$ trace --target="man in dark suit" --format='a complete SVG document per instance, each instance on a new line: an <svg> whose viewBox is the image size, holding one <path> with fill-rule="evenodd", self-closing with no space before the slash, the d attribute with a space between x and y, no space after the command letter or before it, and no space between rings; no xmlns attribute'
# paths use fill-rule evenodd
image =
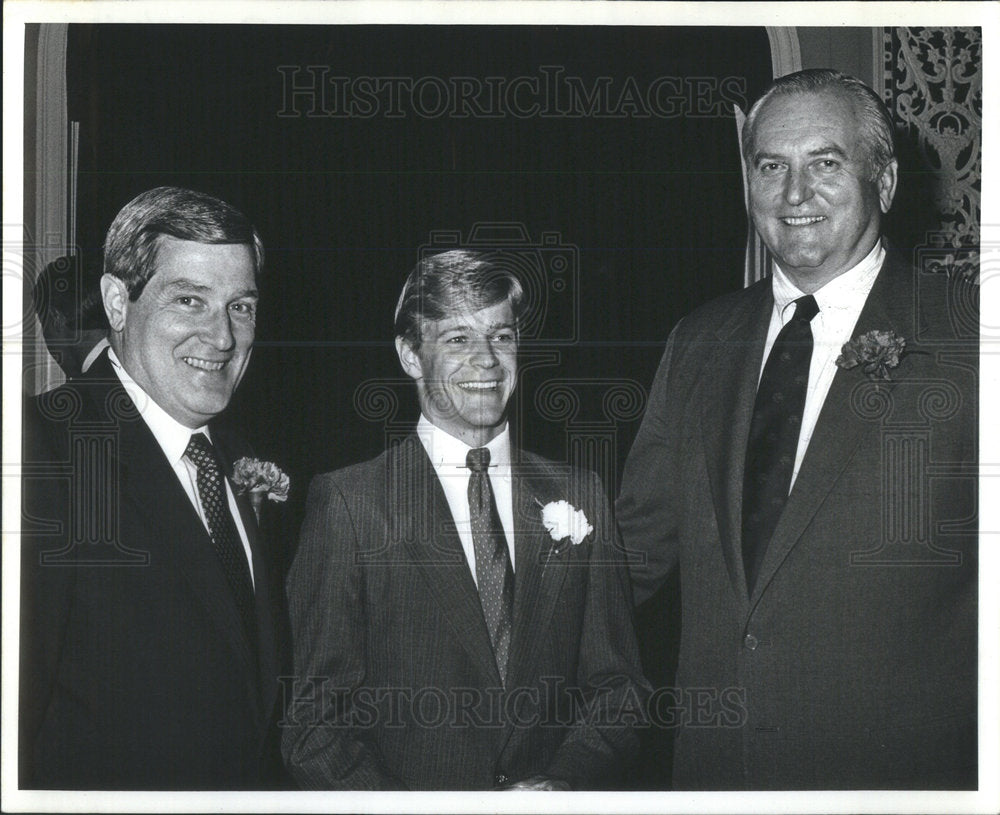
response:
<svg viewBox="0 0 1000 815"><path fill-rule="evenodd" d="M272 786L280 771L274 711L277 694L276 604L281 592L269 585L268 553L249 498L230 481L234 462L251 452L245 443L218 420L244 375L253 343L263 248L257 232L245 216L218 198L167 186L142 193L121 210L108 231L101 289L112 345L84 375L28 404L25 418L19 776L23 787L79 789L221 789Z"/></svg>
<svg viewBox="0 0 1000 815"><path fill-rule="evenodd" d="M880 240L880 221L892 203L897 175L891 119L878 98L864 83L829 70L808 70L777 80L747 116L743 141L753 222L778 262L775 276L703 306L675 326L656 377L646 415L626 465L617 517L626 547L646 555L631 571L637 602L648 598L674 568L680 571L682 627L677 684L681 689L710 688L740 699L741 714L714 728L681 721L675 736L674 785L678 788L746 789L975 787L977 775L977 289L918 272Z"/></svg>
<svg viewBox="0 0 1000 815"><path fill-rule="evenodd" d="M602 485L593 473L555 464L518 448L507 429L507 406L517 377L518 327L524 296L519 282L490 256L457 249L424 259L409 275L396 310L396 346L404 371L415 380L422 414L417 429L371 461L318 477L311 485L301 543L287 582L294 643L295 678L284 685L290 701L283 727L283 752L294 778L305 788L370 789L561 789L612 786L636 748L631 726L642 720L645 692L634 635L627 575Z"/></svg>
<svg viewBox="0 0 1000 815"><path fill-rule="evenodd" d="M57 362L67 378L77 377L86 372L102 351L108 347L108 328L99 290L96 285L88 285L81 270L81 259L78 255L61 257L47 265L38 276L33 291L34 306L48 351Z"/></svg>

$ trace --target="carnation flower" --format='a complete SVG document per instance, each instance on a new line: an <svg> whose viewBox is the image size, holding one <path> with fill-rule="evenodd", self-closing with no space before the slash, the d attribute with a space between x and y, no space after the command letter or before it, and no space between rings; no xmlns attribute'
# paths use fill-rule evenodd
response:
<svg viewBox="0 0 1000 815"><path fill-rule="evenodd" d="M870 379L890 381L889 369L897 367L906 347L906 340L892 331L872 330L853 339L843 345L841 354L836 360L836 365L844 369L852 369L859 366Z"/></svg>
<svg viewBox="0 0 1000 815"><path fill-rule="evenodd" d="M258 515L265 495L270 501L283 502L287 500L290 483L289 477L273 462L247 457L243 457L235 462L232 482L237 488L237 494L248 492L256 514Z"/></svg>
<svg viewBox="0 0 1000 815"><path fill-rule="evenodd" d="M575 508L565 500L550 502L542 507L542 522L554 541L558 542L569 538L573 545L579 545L593 530L584 512Z"/></svg>

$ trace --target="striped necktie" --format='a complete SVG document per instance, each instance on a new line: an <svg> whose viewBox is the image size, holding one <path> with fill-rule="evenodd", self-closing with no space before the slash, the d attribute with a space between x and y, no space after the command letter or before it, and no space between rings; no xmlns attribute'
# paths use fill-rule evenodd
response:
<svg viewBox="0 0 1000 815"><path fill-rule="evenodd" d="M467 456L467 465L471 471L468 493L478 588L482 607L501 679L505 681L511 638L514 580L514 575L506 538L497 511L488 475L490 452L487 447L471 449Z"/></svg>

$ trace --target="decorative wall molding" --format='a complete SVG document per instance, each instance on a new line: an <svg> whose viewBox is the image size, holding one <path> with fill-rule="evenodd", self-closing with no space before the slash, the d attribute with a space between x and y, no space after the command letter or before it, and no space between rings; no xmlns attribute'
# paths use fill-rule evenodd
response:
<svg viewBox="0 0 1000 815"><path fill-rule="evenodd" d="M772 73L775 78L803 69L799 39L796 27L765 27L770 43L772 62Z"/></svg>
<svg viewBox="0 0 1000 815"><path fill-rule="evenodd" d="M70 188L69 167L70 148L67 103L66 64L68 24L43 24L39 27L36 65L26 65L26 76L34 76L37 91L35 116L36 130L34 186L35 204L33 259L25 264L25 269L36 273L61 256L72 254L68 232L69 192ZM29 354L25 387L38 394L59 384L66 379L61 369L45 348L39 327L33 355Z"/></svg>
<svg viewBox="0 0 1000 815"><path fill-rule="evenodd" d="M977 279L980 234L982 153L982 30L970 27L913 28L894 27L882 29L882 94L897 124L897 135L914 143L925 168L934 174L930 190L940 229L928 233L923 247L930 268Z"/></svg>

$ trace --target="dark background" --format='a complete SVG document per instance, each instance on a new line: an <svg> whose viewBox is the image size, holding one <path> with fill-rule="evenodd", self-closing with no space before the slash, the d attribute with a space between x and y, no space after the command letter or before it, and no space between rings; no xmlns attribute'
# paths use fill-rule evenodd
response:
<svg viewBox="0 0 1000 815"><path fill-rule="evenodd" d="M634 116L420 117L411 106L401 118L307 116L308 100L292 105L303 115L289 116L281 66L328 66L331 77L542 77L539 66L558 66L590 88L598 77L611 77L612 101L630 76L643 92L656 77L671 76L713 88L734 77L745 109L771 78L770 48L764 28L325 26L179 26L71 25L68 38L69 119L80 122L77 241L86 279L96 286L104 233L120 207L142 190L169 183L209 192L240 207L256 224L268 249L254 359L230 410L264 458L274 460L292 476L292 498L270 516L281 563L292 558L309 479L315 474L374 456L384 449L385 437L417 418L416 395L402 376L392 343L392 315L403 280L433 236L450 231L467 243L474 225L512 221L528 236L512 245L523 257L545 265L558 254L571 260L560 292L551 274L541 282L538 329L526 344L515 431L522 445L559 461L570 455L569 439L594 431L606 444L589 463L603 472L613 495L641 413L634 409L618 420L602 415L601 394L617 382L630 382L646 393L673 323L700 303L742 285L746 222L734 120L731 112L701 114L695 97L673 118ZM671 684L680 600L674 583L639 611L639 632L648 674L655 685ZM631 789L669 786L669 733L648 733ZM580 397L580 411L569 424L536 396L559 379ZM399 398L398 412L380 415L356 391L364 382L384 382ZM702 92L701 107L720 103L720 92Z"/></svg>

